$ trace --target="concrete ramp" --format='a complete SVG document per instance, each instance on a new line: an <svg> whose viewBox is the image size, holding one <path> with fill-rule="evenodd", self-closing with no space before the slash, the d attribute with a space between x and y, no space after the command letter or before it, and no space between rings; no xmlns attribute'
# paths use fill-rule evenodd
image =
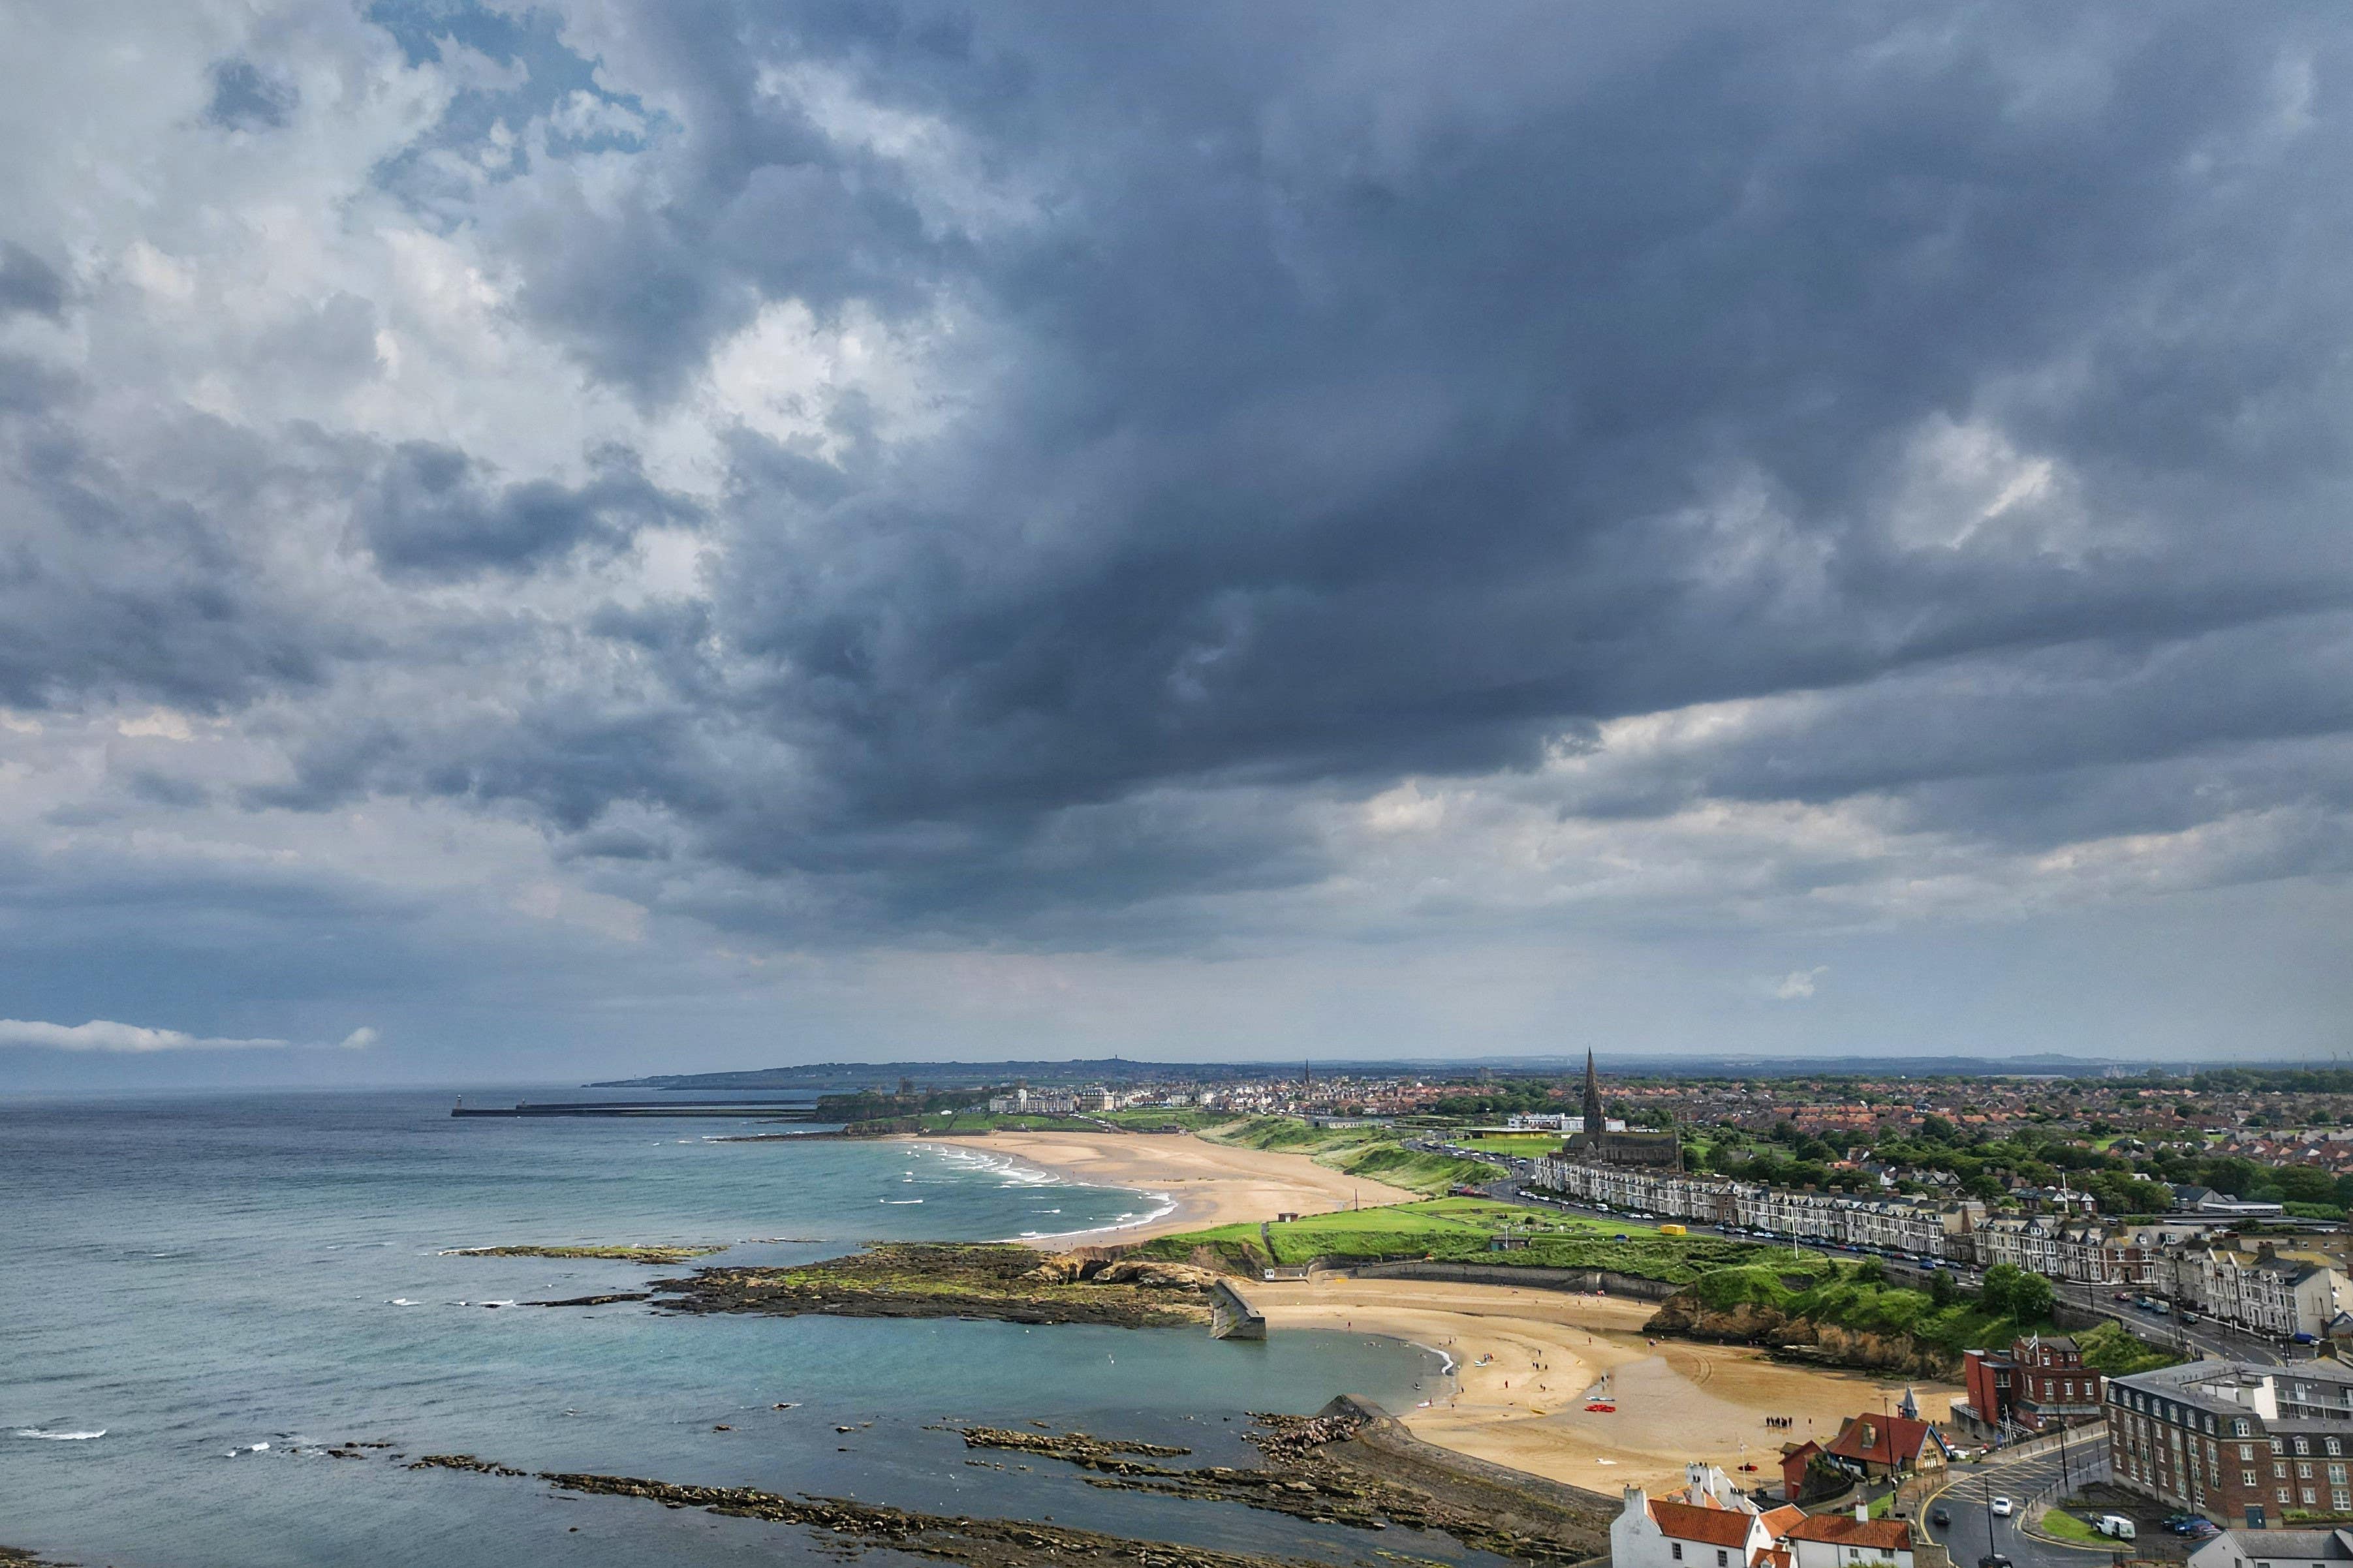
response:
<svg viewBox="0 0 2353 1568"><path fill-rule="evenodd" d="M1212 1314L1211 1336L1215 1339L1262 1341L1268 1336L1266 1318L1250 1304L1229 1282L1220 1280L1211 1286L1209 1293Z"/></svg>

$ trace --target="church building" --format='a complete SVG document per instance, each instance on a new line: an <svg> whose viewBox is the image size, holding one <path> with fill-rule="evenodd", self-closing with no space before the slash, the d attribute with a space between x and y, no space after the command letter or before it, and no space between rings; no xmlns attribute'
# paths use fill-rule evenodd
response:
<svg viewBox="0 0 2353 1568"><path fill-rule="evenodd" d="M1567 1158L1596 1163L1678 1172L1683 1169L1680 1135L1672 1130L1659 1131L1608 1131L1602 1107L1594 1055L1588 1048L1583 1095L1583 1131L1568 1136L1562 1149Z"/></svg>

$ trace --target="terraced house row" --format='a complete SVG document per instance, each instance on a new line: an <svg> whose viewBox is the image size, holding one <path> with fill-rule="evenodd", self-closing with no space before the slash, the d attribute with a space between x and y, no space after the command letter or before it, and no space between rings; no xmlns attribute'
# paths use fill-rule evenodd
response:
<svg viewBox="0 0 2353 1568"><path fill-rule="evenodd" d="M2343 1253L2301 1243L2244 1242L2228 1233L2231 1221L2188 1215L2133 1224L2075 1215L1990 1215L1978 1201L1947 1197L1864 1196L1774 1187L1716 1176L1654 1171L1551 1155L1538 1160L1534 1184L1577 1202L1830 1246L1842 1246L1983 1268L2004 1263L2058 1280L2159 1294L2223 1323L2269 1336L2353 1337L2353 1299ZM2342 1249L2347 1237L2316 1238Z"/></svg>
<svg viewBox="0 0 2353 1568"><path fill-rule="evenodd" d="M1975 1262L1972 1236L1988 1213L1983 1203L1973 1199L1898 1196L1865 1197L1740 1182L1716 1176L1650 1171L1550 1155L1538 1159L1534 1184L1576 1201L1620 1210L1759 1232L1772 1237L1855 1247L1943 1260Z"/></svg>

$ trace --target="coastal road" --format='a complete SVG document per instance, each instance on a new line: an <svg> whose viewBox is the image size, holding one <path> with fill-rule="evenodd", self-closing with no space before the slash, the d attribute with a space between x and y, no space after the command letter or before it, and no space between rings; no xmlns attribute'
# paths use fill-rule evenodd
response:
<svg viewBox="0 0 2353 1568"><path fill-rule="evenodd" d="M2110 1285L2088 1286L2074 1281L2053 1281L2063 1300L2072 1305L2117 1321L2142 1339L2179 1348L2185 1343L2196 1354L2250 1362L2261 1365L2286 1365L2288 1357L2272 1342L2205 1321L2187 1326L2172 1316L2160 1318L2112 1299L2122 1287ZM2290 1354L2296 1349L2306 1349L2308 1354L2318 1354L2318 1347L2291 1347Z"/></svg>
<svg viewBox="0 0 2353 1568"><path fill-rule="evenodd" d="M1919 1508L1921 1529L1947 1548L1956 1568L1971 1568L1989 1551L2009 1557L2018 1568L2098 1568L2101 1559L2121 1555L2105 1550L2053 1543L2029 1535L2021 1529L2029 1500L2054 1487L2060 1479L2061 1456L2056 1449L2021 1459L1995 1459L1984 1465L1957 1468L1954 1480L1929 1496ZM2080 1445L2071 1439L2066 1455L2067 1473L2073 1487L2080 1488L2085 1478L2105 1478L2108 1470L2105 1435L2089 1433ZM1990 1496L2010 1496L2017 1509L2010 1518L1989 1517L1986 1503ZM1951 1525L1940 1531L1926 1521L1929 1512L1939 1505L1950 1510Z"/></svg>

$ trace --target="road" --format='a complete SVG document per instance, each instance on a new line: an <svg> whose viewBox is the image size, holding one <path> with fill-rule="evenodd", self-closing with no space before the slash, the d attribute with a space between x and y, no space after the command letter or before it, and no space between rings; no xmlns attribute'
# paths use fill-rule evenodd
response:
<svg viewBox="0 0 2353 1568"><path fill-rule="evenodd" d="M2118 1555L2095 1549L2056 1544L2029 1535L2021 1529L2029 1500L2054 1487L2060 1479L2062 1457L2056 1449L2021 1459L1994 1459L1979 1467L1959 1467L1956 1479L1922 1504L1920 1527L1947 1548L1956 1568L1971 1568L1989 1551L2008 1557L2020 1568L2094 1568L2101 1557ZM2086 1479L2102 1479L2108 1473L2105 1434L2091 1430L2080 1444L2071 1438L2065 1457L2071 1486L2079 1488ZM2018 1507L2010 1518L1989 1517L1987 1501L1996 1496L2009 1496ZM1941 1531L1927 1522L1927 1513L1939 1505L1949 1510L1951 1523Z"/></svg>
<svg viewBox="0 0 2353 1568"><path fill-rule="evenodd" d="M2209 1321L2188 1326L2173 1316L2158 1317L2112 1299L2120 1287L2110 1285L2093 1286L2071 1281L2054 1281L2061 1298L2069 1304L2115 1319L2144 1339L2179 1348L2185 1341L2199 1354L2250 1362L2262 1365L2280 1365L2287 1363L2280 1347L2263 1338L2222 1327ZM2305 1354L2318 1354L2318 1347L2307 1347Z"/></svg>

